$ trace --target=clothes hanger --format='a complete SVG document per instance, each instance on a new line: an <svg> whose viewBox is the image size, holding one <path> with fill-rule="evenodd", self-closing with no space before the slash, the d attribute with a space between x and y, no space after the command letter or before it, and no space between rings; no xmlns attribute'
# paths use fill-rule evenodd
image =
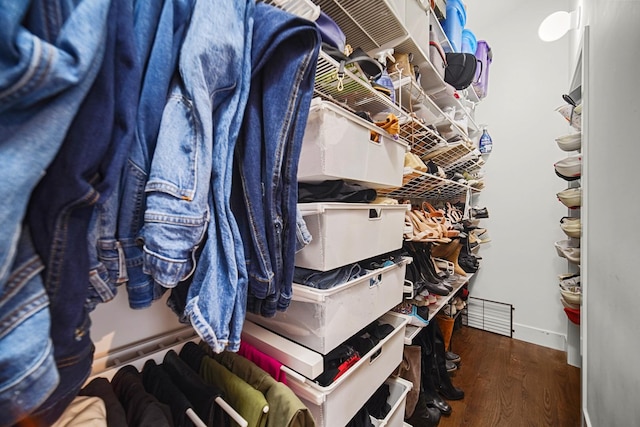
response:
<svg viewBox="0 0 640 427"><path fill-rule="evenodd" d="M157 364L162 364L165 354L172 350L179 353L185 343L190 341L197 342L200 338L196 334L186 339L179 337L175 338L178 342L169 346L158 344L155 350L148 351L136 350L137 344L118 353L126 354L134 353L134 356L127 359L115 358L112 366L105 370L94 372L87 380L85 384L87 384L94 379L100 377L105 378L111 381L119 369L126 365L132 365L141 372L147 360L154 360ZM240 427L248 427L248 422L230 405L221 397L217 396L214 400ZM190 407L186 412L187 417L198 427L208 427Z"/></svg>

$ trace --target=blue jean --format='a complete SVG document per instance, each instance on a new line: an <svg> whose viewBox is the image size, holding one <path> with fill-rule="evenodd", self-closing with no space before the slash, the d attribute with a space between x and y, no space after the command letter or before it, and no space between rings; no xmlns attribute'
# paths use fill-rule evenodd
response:
<svg viewBox="0 0 640 427"><path fill-rule="evenodd" d="M241 2L226 0L203 0L196 3L180 54L179 75L175 78L164 110L156 147L146 188L147 204L140 236L144 244L144 271L150 274L156 282L167 288L172 288L193 274L187 297L185 313L198 333L216 351L221 351L229 345L237 349L240 341L229 343L229 322L240 297L244 311L243 297L236 290L246 287L242 246L235 221L230 211L231 168L234 146L239 130L249 88L250 62L249 50L254 4L252 0ZM206 234L207 238L196 267L194 257Z"/></svg>
<svg viewBox="0 0 640 427"><path fill-rule="evenodd" d="M127 282L126 260L122 246L117 239L117 226L118 208L121 202L122 196L120 185L111 187L108 194L102 193L99 202L94 210L89 229L88 243L89 247L90 279L91 285L97 292L102 294L102 298L113 298L117 286ZM138 86L133 93L138 98L140 93L143 69L147 64L163 6L162 2L153 1L135 0L133 6L133 35L129 35L129 40L134 42L135 59L140 71ZM112 171L118 170L117 184L122 181L123 161L127 159L122 159L117 168L113 166ZM131 141L123 147L121 152L126 152L127 158L134 135L131 131ZM136 117L137 102L134 109L127 114L132 117Z"/></svg>
<svg viewBox="0 0 640 427"><path fill-rule="evenodd" d="M293 280L297 283L318 289L326 290L348 282L369 273L357 263L354 263L325 272L297 267L294 270Z"/></svg>
<svg viewBox="0 0 640 427"><path fill-rule="evenodd" d="M121 185L121 196L117 218L117 244L109 235L106 229L98 244L104 251L101 260L113 274L126 270L126 277L118 276L120 281L126 281L130 308L144 308L150 306L153 301L161 296L161 290L153 282L150 276L143 271L143 251L139 237L143 222L146 201L145 186L149 176L162 116L171 82L175 72L179 52L190 18L195 0L165 0L153 35L151 31L151 25L145 21L138 24L142 32L147 31L153 39L148 61L145 69L137 116L137 124L134 141L125 168ZM155 14L138 11L139 17L151 20ZM114 264L122 259L120 253L124 253L126 268L119 264ZM146 40L142 39L137 44L142 48Z"/></svg>
<svg viewBox="0 0 640 427"><path fill-rule="evenodd" d="M0 0L3 22L0 28L0 134L0 154L3 164L0 174L0 198L4 201L0 206L0 284L1 306L3 331L0 335L0 352L4 360L0 377L0 407L13 409L2 411L1 425L12 424L39 405L54 391L56 381L51 381L53 373L42 374L42 367L50 368L49 313L42 310L46 303L42 298L44 290L40 276L24 276L37 261L37 257L28 245L29 237L21 227L31 193L58 150L77 110L94 81L103 58L109 0L85 0L71 6L68 1L40 1L29 10L29 1ZM23 351L20 346L13 345L19 336L26 343L39 343L40 351ZM26 394L22 386L31 383L31 387ZM19 368L9 376L5 369ZM17 243L21 233L23 239L20 248ZM22 378L23 382L15 383L14 378Z"/></svg>
<svg viewBox="0 0 640 427"><path fill-rule="evenodd" d="M240 188L234 189L234 206L245 244L246 263L249 275L247 310L270 317L275 315L276 310L285 310L290 302L297 234L297 167L313 89L316 62L320 46L320 37L314 23L261 3L257 5L252 50L252 71L251 90L236 153Z"/></svg>

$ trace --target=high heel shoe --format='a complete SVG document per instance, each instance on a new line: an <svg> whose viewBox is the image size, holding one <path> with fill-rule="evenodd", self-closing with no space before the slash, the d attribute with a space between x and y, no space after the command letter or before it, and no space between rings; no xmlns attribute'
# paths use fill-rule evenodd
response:
<svg viewBox="0 0 640 427"><path fill-rule="evenodd" d="M414 232L411 241L424 242L439 241L443 241L443 237L441 229L438 225L424 217L421 211L415 210L410 210L406 212L414 228Z"/></svg>

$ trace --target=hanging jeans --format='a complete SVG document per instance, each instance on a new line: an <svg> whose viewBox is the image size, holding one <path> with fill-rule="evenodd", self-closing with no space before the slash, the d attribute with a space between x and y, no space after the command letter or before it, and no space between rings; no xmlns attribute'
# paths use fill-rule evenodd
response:
<svg viewBox="0 0 640 427"><path fill-rule="evenodd" d="M156 146L146 187L147 204L140 236L144 244L144 272L150 274L154 281L166 288L172 288L195 272L189 291L186 312L197 333L219 352L227 346L230 320L239 295L236 289L246 287L246 274L238 260L244 258L236 224L229 207L232 156L249 88L249 51L254 3L250 0L240 2L228 0L198 0L195 5L180 53L179 74L173 81L163 114ZM196 251L206 234L207 238L196 269L194 260Z"/></svg>
<svg viewBox="0 0 640 427"><path fill-rule="evenodd" d="M46 266L43 275L45 288L50 299L51 332L54 348L54 355L60 375L60 383L55 392L32 414L48 422L54 421L76 395L90 371L93 355L93 345L90 338L90 313L97 304L111 300L116 292L102 281L90 280L88 275L90 267L87 235L94 207L118 185L123 163L131 143L140 82L140 69L136 59L133 28L133 9L129 0L111 0L103 62L94 83L80 107L58 153L32 195L27 216L36 250Z"/></svg>
<svg viewBox="0 0 640 427"><path fill-rule="evenodd" d="M76 112L92 84L101 65L104 49L109 0L57 1L40 1L29 10L30 4L26 1L0 0L3 22L0 28L0 154L3 166L0 172L0 325L0 425L11 425L41 404L53 391L58 381L52 355L52 346L49 334L50 317L47 308L48 302L39 273L43 267L30 244L30 232L21 227L31 193L57 152Z"/></svg>
<svg viewBox="0 0 640 427"><path fill-rule="evenodd" d="M135 309L149 307L153 301L161 296L161 291L154 284L150 276L143 271L143 256L142 245L138 238L142 227L145 210L145 187L151 167L151 160L154 154L159 128L171 81L175 71L179 52L190 18L195 0L165 0L158 23L145 72L140 97L134 141L123 174L121 189L121 199L117 217L117 243L110 236L114 221L113 215L115 209L112 204L107 207L108 211L104 217L105 225L101 228L98 246L101 250L101 260L118 282L127 282L127 289L130 307ZM120 262L122 250L126 263L126 274Z"/></svg>
<svg viewBox="0 0 640 427"><path fill-rule="evenodd" d="M320 45L320 37L314 23L260 2L256 8L256 13L252 51L252 70L251 89L236 153L238 183L234 183L234 212L237 216L244 243L249 280L247 310L268 317L274 316L277 310L285 310L290 303L297 235L297 167L313 89L316 63Z"/></svg>
<svg viewBox="0 0 640 427"><path fill-rule="evenodd" d="M99 202L94 209L88 235L90 271L89 275L92 288L103 290L105 298L115 294L117 286L126 283L128 279L124 251L120 242L116 239L118 210L122 197L120 186L125 158L116 163L120 166L110 168L112 179L119 185L111 186L107 195L103 190ZM133 22L134 32L128 39L131 44L133 41L136 54L135 59L139 68L139 80L143 75L143 68L146 67L159 23L160 15L163 9L163 2L153 1L135 0L133 5ZM128 144L126 149L121 143L120 148L127 158L132 147ZM136 97L138 103L142 83L140 79L138 86L133 93ZM138 107L136 103L134 109L127 114L135 120ZM132 143L134 136L131 131ZM122 88L121 93L127 90Z"/></svg>

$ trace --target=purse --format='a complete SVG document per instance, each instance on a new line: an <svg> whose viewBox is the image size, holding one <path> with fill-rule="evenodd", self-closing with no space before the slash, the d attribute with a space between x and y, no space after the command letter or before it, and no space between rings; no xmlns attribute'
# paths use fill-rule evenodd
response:
<svg viewBox="0 0 640 427"><path fill-rule="evenodd" d="M444 80L456 89L459 90L466 89L473 81L475 76L477 65L477 59L474 54L466 53L447 53L446 58L447 68L446 66Z"/></svg>

